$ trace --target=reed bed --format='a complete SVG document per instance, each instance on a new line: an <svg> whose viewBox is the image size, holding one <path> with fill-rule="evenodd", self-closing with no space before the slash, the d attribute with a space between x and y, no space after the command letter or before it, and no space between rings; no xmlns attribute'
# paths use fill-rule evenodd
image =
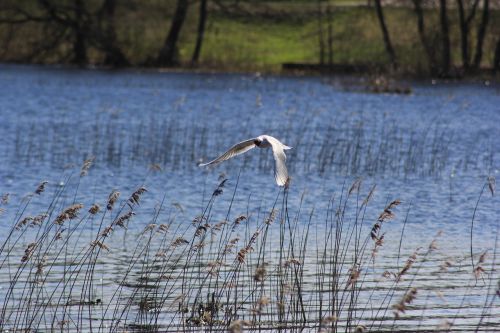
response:
<svg viewBox="0 0 500 333"><path fill-rule="evenodd" d="M309 111L312 115L303 119L296 115L286 117L286 125L273 121L258 130L250 117L238 125L245 129L236 135L223 124L215 124L201 115L199 120L181 120L187 111L173 109L167 113L144 116L140 122L127 122L124 117L100 116L94 121L81 122L66 118L48 120L42 123L32 121L16 123L12 130L13 144L4 146L3 155L7 161L24 165L40 164L59 169L92 154L102 164L118 168L150 165L155 164L173 171L185 171L194 169L197 163L213 158L231 144L264 133L281 133L280 139L292 146L301 148L289 152L288 166L292 172L321 175L332 173L351 176L429 177L440 178L460 173L481 172L494 169L498 162L494 144L485 138L480 140L465 140L461 132L433 119L423 128L406 128L396 121L381 116L365 121L361 117L353 118L349 115L340 115L327 121L315 120L314 110ZM273 166L272 156L262 153L243 156L243 167L264 170Z"/></svg>
<svg viewBox="0 0 500 333"><path fill-rule="evenodd" d="M327 211L319 212L303 204L308 195L294 193L293 187L277 190L274 200L254 209L248 203L246 211L236 211L234 205L239 190L239 180L228 181L223 176L207 197L203 210L198 214L187 212L169 197L151 198L147 188L140 184L130 194L111 189L108 196L92 201L77 202L78 197L91 198L82 187L95 159L89 158L78 171L65 173L63 185L57 186L42 181L26 198L15 203L4 194L1 206L12 220L10 231L3 236L0 249L1 295L0 329L4 331L117 332L279 331L294 332L467 331L492 331L500 329L498 318L500 288L497 264L497 241L493 249L472 250L468 256L452 257L439 252L440 240L447 235L439 232L433 239L421 240L419 248L407 248L404 241L412 231L410 227L402 229L400 239L387 239L387 232L398 223L407 226L411 215L411 205L392 197L375 215L370 208L376 186L365 186L360 179L345 185L329 200ZM494 193L494 181L489 178L477 200L487 200L485 188ZM301 196L298 207L289 207L290 196ZM143 210L141 204L157 199L153 210ZM396 245L396 253L384 251L388 242ZM38 214L28 213L40 206L40 202L46 203Z"/></svg>

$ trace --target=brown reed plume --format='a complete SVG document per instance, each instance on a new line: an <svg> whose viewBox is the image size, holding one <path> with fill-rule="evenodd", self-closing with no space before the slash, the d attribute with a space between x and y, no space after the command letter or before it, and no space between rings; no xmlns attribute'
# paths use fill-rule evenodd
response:
<svg viewBox="0 0 500 333"><path fill-rule="evenodd" d="M107 210L112 210L114 205L118 199L120 195L120 192L115 190L113 190L108 197Z"/></svg>
<svg viewBox="0 0 500 333"><path fill-rule="evenodd" d="M89 170L93 163L95 159L95 156L91 156L84 161L82 166L81 169L80 173L80 177L83 177L87 175Z"/></svg>
<svg viewBox="0 0 500 333"><path fill-rule="evenodd" d="M45 187L48 183L48 181L42 181L38 186L36 190L35 189L35 194L38 194L39 195L45 191Z"/></svg>
<svg viewBox="0 0 500 333"><path fill-rule="evenodd" d="M403 315L408 308L407 307L407 306L412 303L415 299L417 295L417 288L413 287L412 286L405 294L400 300L400 301L392 306L394 310L393 312L396 319L398 319L402 313Z"/></svg>
<svg viewBox="0 0 500 333"><path fill-rule="evenodd" d="M55 224L60 225L64 224L65 221L74 219L78 217L79 210L83 208L83 204L73 204L67 208L61 213L57 216L54 222Z"/></svg>

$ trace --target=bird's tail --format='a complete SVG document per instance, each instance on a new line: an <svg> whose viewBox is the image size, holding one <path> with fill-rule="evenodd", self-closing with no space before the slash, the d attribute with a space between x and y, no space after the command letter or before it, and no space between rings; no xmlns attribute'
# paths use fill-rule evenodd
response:
<svg viewBox="0 0 500 333"><path fill-rule="evenodd" d="M286 150L292 149L293 147L288 146L284 145L283 144L283 149Z"/></svg>

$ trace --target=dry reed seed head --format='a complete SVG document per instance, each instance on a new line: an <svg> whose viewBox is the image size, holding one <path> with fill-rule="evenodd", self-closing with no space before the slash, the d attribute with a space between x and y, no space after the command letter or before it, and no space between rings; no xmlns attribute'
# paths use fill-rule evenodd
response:
<svg viewBox="0 0 500 333"><path fill-rule="evenodd" d="M287 268L292 266L292 265L296 266L300 266L302 264L300 260L295 258L292 258L286 261L285 260L284 267Z"/></svg>
<svg viewBox="0 0 500 333"><path fill-rule="evenodd" d="M97 204L93 204L90 208L88 212L93 215L97 214L100 210L100 206Z"/></svg>
<svg viewBox="0 0 500 333"><path fill-rule="evenodd" d="M206 223L207 224L201 225L196 229L195 234L196 237L200 237L206 234L207 230L210 228L210 224Z"/></svg>
<svg viewBox="0 0 500 333"><path fill-rule="evenodd" d="M233 251L237 244L239 240L238 236L237 238L232 239L227 243L223 252L224 255L229 253L233 253L235 251Z"/></svg>
<svg viewBox="0 0 500 333"><path fill-rule="evenodd" d="M64 237L62 237L63 232L67 229L63 229L59 230L56 234L54 238L56 240L60 240Z"/></svg>
<svg viewBox="0 0 500 333"><path fill-rule="evenodd" d="M484 251L480 256L477 264L473 271L474 274L476 278L482 277L481 276L484 272L485 274L485 269L481 266L483 265L486 259L487 251Z"/></svg>
<svg viewBox="0 0 500 333"><path fill-rule="evenodd" d="M6 193L2 194L0 201L1 204L4 205L8 204L10 199L10 193Z"/></svg>
<svg viewBox="0 0 500 333"><path fill-rule="evenodd" d="M91 156L83 162L83 164L81 168L80 177L83 177L87 175L89 170L93 163L95 159L95 157L93 156Z"/></svg>
<svg viewBox="0 0 500 333"><path fill-rule="evenodd" d="M251 326L251 322L247 320L236 320L232 321L228 328L228 331L231 333L242 333L243 331L243 327L246 326Z"/></svg>
<svg viewBox="0 0 500 333"><path fill-rule="evenodd" d="M156 224L152 223L148 225L147 225L140 234L141 236L148 232L152 232L157 226Z"/></svg>
<svg viewBox="0 0 500 333"><path fill-rule="evenodd" d="M453 322L452 322L448 320L443 320L437 327L438 330L441 331L449 331L453 325Z"/></svg>
<svg viewBox="0 0 500 333"><path fill-rule="evenodd" d="M475 267L473 271L475 278L477 279L481 277L484 272L485 274L485 269L481 266L479 265Z"/></svg>
<svg viewBox="0 0 500 333"><path fill-rule="evenodd" d="M259 299L258 303L259 305L266 306L271 303L270 302L270 301L268 297L264 296L263 296Z"/></svg>
<svg viewBox="0 0 500 333"><path fill-rule="evenodd" d="M371 238L375 241L378 240L378 233L381 227L381 226L380 222L376 222L373 226L370 233Z"/></svg>
<svg viewBox="0 0 500 333"><path fill-rule="evenodd" d="M182 245L189 244L189 241L188 241L181 237L179 237L173 241L171 246L173 247L177 247Z"/></svg>
<svg viewBox="0 0 500 333"><path fill-rule="evenodd" d="M252 236L249 241L245 248L243 248L239 251L237 255L237 259L239 263L244 263L245 259L247 254L254 250L254 249L252 246L252 244L254 244L257 238L260 233L260 231L261 230L257 229Z"/></svg>
<svg viewBox="0 0 500 333"><path fill-rule="evenodd" d="M416 297L417 293L417 288L413 287L405 293L405 294L398 303L395 304L391 307L395 310L393 312L396 318L399 318L400 314L404 313L407 309L407 305L413 302L413 301Z"/></svg>
<svg viewBox="0 0 500 333"><path fill-rule="evenodd" d="M323 325L333 323L331 322L335 322L339 319L334 315L330 315L325 317L321 320L321 322Z"/></svg>
<svg viewBox="0 0 500 333"><path fill-rule="evenodd" d="M183 206L179 203L175 202L176 203L172 203L172 207L173 206L177 209L182 213L184 212L184 210Z"/></svg>
<svg viewBox="0 0 500 333"><path fill-rule="evenodd" d="M98 240L95 240L90 243L91 248L94 249L96 248L94 247L99 247L99 248L104 250L109 251L109 247L102 242Z"/></svg>
<svg viewBox="0 0 500 333"><path fill-rule="evenodd" d="M429 252L433 251L438 249L437 242L437 240L433 240L430 244L428 248Z"/></svg>
<svg viewBox="0 0 500 333"><path fill-rule="evenodd" d="M156 257L166 258L167 256L166 252L162 250L160 250L155 254L155 258Z"/></svg>
<svg viewBox="0 0 500 333"><path fill-rule="evenodd" d="M478 264L480 264L484 263L487 255L487 251L484 251L480 256L478 262Z"/></svg>
<svg viewBox="0 0 500 333"><path fill-rule="evenodd" d="M23 227L26 226L29 222L33 220L33 217L29 216L28 216L24 218L17 223L15 228L17 229L15 230L19 230Z"/></svg>
<svg viewBox="0 0 500 333"><path fill-rule="evenodd" d="M30 226L40 226L45 220L48 216L48 214L47 213L43 213L33 217L33 218L30 224Z"/></svg>
<svg viewBox="0 0 500 333"><path fill-rule="evenodd" d="M77 218L78 216L79 211L83 208L83 204L74 204L65 209L62 213L57 216L54 222L56 224L61 225L67 220L71 220Z"/></svg>
<svg viewBox="0 0 500 333"><path fill-rule="evenodd" d="M168 232L170 226L167 224L160 224L158 227L157 231L158 233L162 233L164 234Z"/></svg>
<svg viewBox="0 0 500 333"><path fill-rule="evenodd" d="M245 261L246 255L249 251L248 252L247 248L243 248L242 250L241 248L237 255L237 261L240 263L244 263Z"/></svg>
<svg viewBox="0 0 500 333"><path fill-rule="evenodd" d="M42 181L38 186L36 190L35 189L35 194L38 194L39 195L45 191L45 187L48 182L49 181Z"/></svg>
<svg viewBox="0 0 500 333"><path fill-rule="evenodd" d="M100 234L101 237L105 238L109 236L113 230L113 229L112 225L105 227L101 233Z"/></svg>
<svg viewBox="0 0 500 333"><path fill-rule="evenodd" d="M494 196L496 187L496 180L494 176L489 176L487 180L489 189L492 196Z"/></svg>
<svg viewBox="0 0 500 333"><path fill-rule="evenodd" d="M349 273L350 272L346 287L347 288L352 285L354 287L356 283L360 276L361 270L358 264L354 264L352 268L349 269Z"/></svg>
<svg viewBox="0 0 500 333"><path fill-rule="evenodd" d="M197 243L196 242L193 246L193 249L195 252L198 251L206 246L206 243L202 241L201 241Z"/></svg>
<svg viewBox="0 0 500 333"><path fill-rule="evenodd" d="M395 199L397 200L392 201L388 206L386 209L390 210L401 204L401 201L399 199Z"/></svg>
<svg viewBox="0 0 500 333"><path fill-rule="evenodd" d="M255 315L257 315L261 313L262 311L270 302L269 298L265 296L262 296L256 303L252 309L251 308L251 312Z"/></svg>
<svg viewBox="0 0 500 333"><path fill-rule="evenodd" d="M245 215L241 215L239 216L234 220L233 225L233 230L243 221L247 220L247 217Z"/></svg>
<svg viewBox="0 0 500 333"><path fill-rule="evenodd" d="M136 214L132 211L130 211L126 213L117 218L113 224L117 226L119 226L125 229L127 229L125 225L125 223L132 219L130 218Z"/></svg>
<svg viewBox="0 0 500 333"><path fill-rule="evenodd" d="M359 192L361 186L362 180L361 178L357 178L353 183L350 188L348 192L348 195L350 195L355 191Z"/></svg>
<svg viewBox="0 0 500 333"><path fill-rule="evenodd" d="M422 248L417 248L413 254L408 258L405 264L401 270L398 274L396 280L399 281L400 281L401 277L408 272L408 271L416 261L417 259L418 251Z"/></svg>
<svg viewBox="0 0 500 333"><path fill-rule="evenodd" d="M263 282L265 279L267 272L266 268L264 266L260 266L258 267L257 267L255 272L254 275L254 281L259 282Z"/></svg>
<svg viewBox="0 0 500 333"><path fill-rule="evenodd" d="M452 262L447 260L448 261L446 261L440 265L440 271L443 272L448 270L448 268L453 266Z"/></svg>
<svg viewBox="0 0 500 333"><path fill-rule="evenodd" d="M214 189L213 196L215 197L221 195L223 193L223 189L228 179L223 179L215 190Z"/></svg>
<svg viewBox="0 0 500 333"><path fill-rule="evenodd" d="M367 328L365 325L357 325L354 332L357 333L362 333L366 332Z"/></svg>
<svg viewBox="0 0 500 333"><path fill-rule="evenodd" d="M376 185L373 185L370 191L365 199L364 199L362 204L363 206L368 204L368 203L372 198L374 194L376 187Z"/></svg>
<svg viewBox="0 0 500 333"><path fill-rule="evenodd" d="M389 204L379 216L378 219L379 222L382 222L393 219L395 216L395 215L392 211L395 207L401 204L401 202L398 198L390 203Z"/></svg>
<svg viewBox="0 0 500 333"><path fill-rule="evenodd" d="M112 210L114 205L118 199L120 195L120 192L115 190L113 190L108 197L107 209L110 210Z"/></svg>
<svg viewBox="0 0 500 333"><path fill-rule="evenodd" d="M381 236L376 239L375 244L376 247L379 247L383 245L384 241L385 234L382 234Z"/></svg>
<svg viewBox="0 0 500 333"><path fill-rule="evenodd" d="M46 264L48 257L45 255L44 255L41 260L37 263L36 267L37 267L36 275L42 275L44 271L44 268Z"/></svg>
<svg viewBox="0 0 500 333"><path fill-rule="evenodd" d="M134 205L134 204L138 205L141 195L148 191L147 190L145 187L141 187L134 192L133 192L131 196L128 200L130 204Z"/></svg>
<svg viewBox="0 0 500 333"><path fill-rule="evenodd" d="M202 223L202 222L207 220L207 218L206 217L202 215L199 215L197 216L193 219L192 224L196 226L197 225Z"/></svg>
<svg viewBox="0 0 500 333"><path fill-rule="evenodd" d="M443 292L439 291L441 290L436 290L435 293L444 303L447 303L445 298Z"/></svg>
<svg viewBox="0 0 500 333"><path fill-rule="evenodd" d="M271 225L274 221L277 215L278 211L279 210L273 209L272 209L269 215L266 219L264 223L268 225Z"/></svg>
<svg viewBox="0 0 500 333"><path fill-rule="evenodd" d="M222 221L214 225L212 228L213 231L219 231L221 230L223 226L228 224L228 221L224 220L225 221Z"/></svg>
<svg viewBox="0 0 500 333"><path fill-rule="evenodd" d="M379 215L378 219L380 222L384 222L384 221L393 219L395 216L395 214L391 211L387 209L386 209Z"/></svg>
<svg viewBox="0 0 500 333"><path fill-rule="evenodd" d="M162 169L160 165L156 163L154 163L150 165L149 168L152 171L162 171Z"/></svg>
<svg viewBox="0 0 500 333"><path fill-rule="evenodd" d="M223 262L219 260L215 260L217 261L212 261L207 263L207 273L214 277L219 275L220 268L223 264Z"/></svg>
<svg viewBox="0 0 500 333"><path fill-rule="evenodd" d="M22 258L21 257L21 262L23 262L23 263L29 260L31 257L38 243L34 242L29 244L28 245L25 250L25 252Z"/></svg>

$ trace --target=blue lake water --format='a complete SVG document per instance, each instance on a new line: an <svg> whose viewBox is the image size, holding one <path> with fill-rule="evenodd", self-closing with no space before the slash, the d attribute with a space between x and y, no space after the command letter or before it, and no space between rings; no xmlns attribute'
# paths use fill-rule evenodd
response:
<svg viewBox="0 0 500 333"><path fill-rule="evenodd" d="M44 195L34 195L23 215L35 215L43 212L59 189L65 189L56 205L61 209L74 202L81 202L87 207L96 202L104 203L112 189L120 190L123 201L142 184L148 189L136 211L137 217L126 232L131 242L152 220L140 217L142 212L152 212L163 199L168 214L176 213L180 222L190 223L205 208L222 172L228 180L224 195L213 205L213 221L225 219L233 190L237 186L230 216L252 213L255 226L272 207L281 190L274 183L272 154L266 150L253 151L213 168L201 169L196 164L214 158L236 142L263 134L273 135L294 149L287 151L287 163L291 177L288 202L291 217L297 214L303 193L300 224L305 225L312 210L312 239L321 242L327 229L325 223L331 198L338 199L356 179L362 179L359 204L375 184L376 189L366 212L365 235L389 201L401 199L395 218L384 227L386 241L379 253L383 258L374 271L395 270L394 261L404 227L401 255L402 263L417 247L426 247L439 231L443 232L434 262L436 267L448 257L463 263L455 274L457 283L439 284L448 293L448 305L418 311L423 328L436 327L446 318L462 315L468 305L471 315L456 323L458 327L475 327L487 295L478 291L493 290L486 280L481 287L471 282L471 268L464 267L470 260L471 222L474 218L472 250L475 257L487 250L486 271L491 282L498 280L497 238L500 214L499 195L491 196L487 181L499 175L500 167L500 87L497 83L409 82L413 93L406 95L369 93L361 79L351 77L348 82L317 77L287 77L229 74L164 73L145 71L99 71L1 65L0 70L0 194L10 193L9 203L3 205L0 229L5 238L19 216L24 197L35 190L41 181L48 181ZM80 166L90 156L96 157L87 177L79 177ZM419 282L427 292L436 282L428 274ZM7 289L9 272L2 267L2 290ZM484 319L495 328L500 330L500 318ZM113 269L117 255L112 253L106 267ZM8 256L21 258L24 248L20 247ZM126 247L124 238L116 239L116 247ZM456 287L471 284L470 288L454 293ZM27 243L35 229L22 236ZM428 295L419 305L430 304Z"/></svg>

